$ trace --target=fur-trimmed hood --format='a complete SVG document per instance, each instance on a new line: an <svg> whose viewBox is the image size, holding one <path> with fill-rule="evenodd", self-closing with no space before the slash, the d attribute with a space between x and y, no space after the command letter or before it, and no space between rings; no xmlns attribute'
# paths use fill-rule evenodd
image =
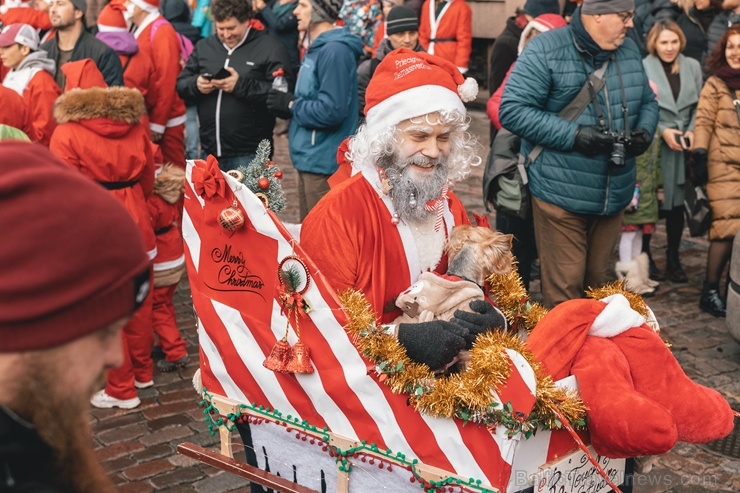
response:
<svg viewBox="0 0 740 493"><path fill-rule="evenodd" d="M54 109L54 116L59 124L70 122L81 122L86 120L101 119L124 123L130 125L138 124L141 118L146 112L144 98L139 90L125 87L115 87L107 88L93 87L86 89L76 89L63 94L57 99Z"/></svg>

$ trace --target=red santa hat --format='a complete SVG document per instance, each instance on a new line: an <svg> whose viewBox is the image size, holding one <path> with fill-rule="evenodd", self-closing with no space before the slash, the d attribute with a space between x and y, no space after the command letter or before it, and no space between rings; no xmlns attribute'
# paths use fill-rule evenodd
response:
<svg viewBox="0 0 740 493"><path fill-rule="evenodd" d="M121 318L131 315L144 299L149 289L149 261L137 227L125 207L100 185L62 163L44 147L30 143L2 142L0 146L0 202L4 206L0 218L0 229L13 233L5 234L0 244L0 353L30 351L56 347L102 329Z"/></svg>
<svg viewBox="0 0 740 493"><path fill-rule="evenodd" d="M87 89L93 87L99 87L106 88L108 87L102 74L95 63L92 59L87 58L80 60L66 63L60 67L65 76L65 80L64 93L74 89Z"/></svg>
<svg viewBox="0 0 740 493"><path fill-rule="evenodd" d="M465 78L454 64L442 58L422 52L401 48L386 55L378 66L367 88L365 112L367 127L382 127L395 125L404 120L444 110L456 110L465 114L464 102L472 101L476 97L478 90L477 82L471 78Z"/></svg>
<svg viewBox="0 0 740 493"><path fill-rule="evenodd" d="M124 15L126 8L124 2L121 0L113 0L102 9L97 19L97 25L100 32L127 32L129 28L126 22Z"/></svg>
<svg viewBox="0 0 740 493"><path fill-rule="evenodd" d="M14 8L18 8L22 7L24 8L28 8L32 7L32 0L6 0L0 7L0 15L3 15L7 13L9 9Z"/></svg>
<svg viewBox="0 0 740 493"><path fill-rule="evenodd" d="M133 4L137 6L146 12L151 13L159 11L160 4L159 0L131 0Z"/></svg>
<svg viewBox="0 0 740 493"><path fill-rule="evenodd" d="M520 55L530 38L531 32L535 30L540 33L546 32L550 30L566 26L567 24L566 20L560 15L552 13L547 13L538 16L528 23L522 32L518 46L518 52Z"/></svg>

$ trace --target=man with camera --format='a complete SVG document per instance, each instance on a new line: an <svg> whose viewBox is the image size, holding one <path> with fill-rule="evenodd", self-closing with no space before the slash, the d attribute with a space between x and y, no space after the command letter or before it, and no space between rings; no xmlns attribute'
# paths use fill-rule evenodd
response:
<svg viewBox="0 0 740 493"><path fill-rule="evenodd" d="M563 301L583 296L584 288L606 283L610 256L619 234L623 211L632 198L635 181L635 158L649 147L658 119L658 106L645 74L638 48L626 35L635 12L634 0L584 0L567 27L543 33L531 41L519 58L506 86L500 108L500 119L503 127L522 137L521 153L525 158L533 202L535 233L541 261L542 291L545 305L551 307Z"/></svg>
<svg viewBox="0 0 740 493"><path fill-rule="evenodd" d="M197 105L200 128L200 140L204 151L217 157L222 171L248 165L254 157L258 145L264 138L271 142L276 118L267 108L266 101L275 73L281 68L289 81L293 81L292 65L285 47L276 39L263 30L261 25L252 22L253 13L250 2L235 0L215 0L210 8L216 29L215 34L198 42L185 67L177 79L177 90L182 98Z"/></svg>

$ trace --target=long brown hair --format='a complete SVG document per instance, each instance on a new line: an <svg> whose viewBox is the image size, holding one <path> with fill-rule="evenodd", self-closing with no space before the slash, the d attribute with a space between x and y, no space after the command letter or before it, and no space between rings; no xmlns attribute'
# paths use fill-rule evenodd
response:
<svg viewBox="0 0 740 493"><path fill-rule="evenodd" d="M728 64L725 56L725 52L729 37L733 35L740 35L740 24L734 24L728 28L715 46L714 49L707 59L706 65L707 71L709 75L714 75L718 69L724 66L728 66Z"/></svg>
<svg viewBox="0 0 740 493"><path fill-rule="evenodd" d="M680 45L680 52L683 52L686 45L686 38L682 30L678 24L671 19L661 19L655 23L649 32L646 38L646 48L649 54L658 57L656 48L657 40L661 33L666 30L673 32L678 36ZM672 74L676 74L679 73L679 57L677 56L672 65Z"/></svg>

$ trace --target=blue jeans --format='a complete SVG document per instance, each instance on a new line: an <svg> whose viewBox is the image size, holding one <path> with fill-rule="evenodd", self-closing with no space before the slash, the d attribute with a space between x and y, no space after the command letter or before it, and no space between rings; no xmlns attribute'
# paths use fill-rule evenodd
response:
<svg viewBox="0 0 740 493"><path fill-rule="evenodd" d="M247 154L235 156L222 157L218 159L219 163L219 168L223 171L227 171L235 169L239 167L247 167L254 158L256 153L251 154Z"/></svg>
<svg viewBox="0 0 740 493"><path fill-rule="evenodd" d="M186 159L202 159L205 157L203 152L200 148L199 133L199 127L197 115L197 106L188 106L186 109L186 127L185 131L186 139Z"/></svg>

